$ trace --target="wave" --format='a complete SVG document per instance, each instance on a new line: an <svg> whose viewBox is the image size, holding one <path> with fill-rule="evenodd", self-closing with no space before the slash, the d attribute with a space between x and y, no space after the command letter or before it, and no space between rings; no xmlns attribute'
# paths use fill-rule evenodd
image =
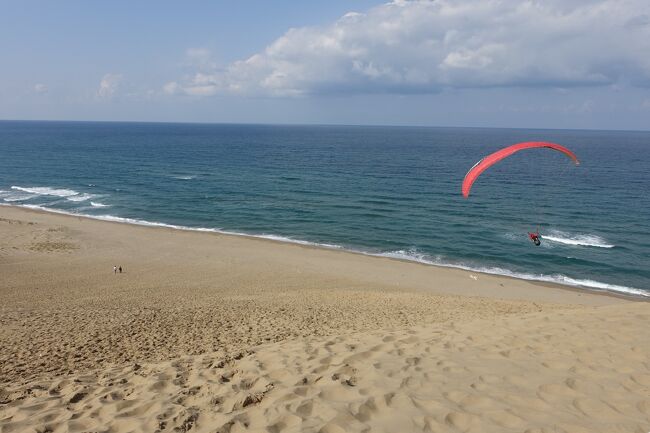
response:
<svg viewBox="0 0 650 433"><path fill-rule="evenodd" d="M234 235L248 236L265 239L282 242L284 242L325 248L332 249L343 249L341 245L314 242L301 240L282 236L266 234L256 235L252 235L244 233L232 232L220 230L219 233Z"/></svg>
<svg viewBox="0 0 650 433"><path fill-rule="evenodd" d="M154 227L160 227L178 230L203 232L223 234L237 236L241 236L258 238L281 242L292 243L302 245L322 247L332 249L342 249L343 247L337 245L307 241L283 236L268 234L252 234L240 232L223 230L217 228L193 227L157 222L153 222L136 218L120 217L112 215L82 215L74 213L56 210L55 212L91 218L100 220L138 225ZM30 205L24 205L28 207L36 208L38 206ZM50 211L52 209L46 208L42 210Z"/></svg>
<svg viewBox="0 0 650 433"><path fill-rule="evenodd" d="M103 208L110 207L110 205L104 204L99 202L95 202L91 201L90 203L92 207L97 208Z"/></svg>
<svg viewBox="0 0 650 433"><path fill-rule="evenodd" d="M96 194L83 193L70 189L46 187L33 187L11 186L12 190L22 193L31 194L27 196L16 196L5 198L4 201L22 201L39 196L48 196L59 197L72 202L83 202L98 197Z"/></svg>
<svg viewBox="0 0 650 433"><path fill-rule="evenodd" d="M170 176L174 179L181 180L192 180L196 178L196 176L194 175L179 175L175 176Z"/></svg>
<svg viewBox="0 0 650 433"><path fill-rule="evenodd" d="M603 248L614 248L615 245L608 243L606 240L599 236L590 234L580 234L574 235L558 231L551 231L550 234L541 234L542 240L546 240L567 245L596 247Z"/></svg>
<svg viewBox="0 0 650 433"><path fill-rule="evenodd" d="M78 192L73 190L67 189L59 189L47 187L31 187L11 186L11 189L14 190L21 191L33 194L42 195L48 195L62 197L68 197L73 196L79 194Z"/></svg>
<svg viewBox="0 0 650 433"><path fill-rule="evenodd" d="M8 197L3 199L4 201L9 202L26 201L31 199L37 197L37 195L15 195L17 196Z"/></svg>
<svg viewBox="0 0 650 433"><path fill-rule="evenodd" d="M446 262L439 257L433 258L413 250L398 250L378 254L370 253L368 255L384 257L417 262L430 265L455 268L488 274L504 276L520 279L553 283L597 290L618 292L622 294L646 297L650 297L650 292L640 289L624 286L605 283L587 279L578 279L559 274L548 275L542 274L534 274L511 271L512 270L496 267L486 267L456 263Z"/></svg>
<svg viewBox="0 0 650 433"><path fill-rule="evenodd" d="M88 200L95 197L97 195L84 193L85 194L80 194L72 196L66 197L66 201L67 200L75 202L80 202Z"/></svg>
<svg viewBox="0 0 650 433"><path fill-rule="evenodd" d="M0 190L0 197L6 202L12 202L25 201L36 197L38 195L21 192L10 191L4 190Z"/></svg>
<svg viewBox="0 0 650 433"><path fill-rule="evenodd" d="M440 256L432 257L413 249L382 252L371 252L347 248L339 245L313 242L282 236L267 234L253 234L223 230L216 228L194 227L184 226L111 215L90 215L71 212L50 208L40 205L33 205L26 204L17 206L43 211L107 221L154 227L160 227L188 231L206 232L265 239L269 240L330 249L338 249L370 256L403 260L435 266L447 267L488 274L504 276L525 280L546 282L603 291L610 291L632 296L650 297L650 291L624 286L605 283L587 279L578 279L559 274L550 275L540 274L532 274L512 271L508 269L496 267L486 267L472 264L458 263L445 260Z"/></svg>

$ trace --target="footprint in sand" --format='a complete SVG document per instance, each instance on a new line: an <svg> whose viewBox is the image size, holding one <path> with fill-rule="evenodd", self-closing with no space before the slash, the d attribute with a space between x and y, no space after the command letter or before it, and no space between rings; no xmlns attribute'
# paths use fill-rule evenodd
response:
<svg viewBox="0 0 650 433"><path fill-rule="evenodd" d="M496 401L490 398L478 395L470 394L461 398L458 403L460 407L476 411L480 409L490 408L496 406Z"/></svg>
<svg viewBox="0 0 650 433"><path fill-rule="evenodd" d="M636 405L639 411L647 415L650 415L650 400L645 400L638 402L637 405Z"/></svg>
<svg viewBox="0 0 650 433"><path fill-rule="evenodd" d="M520 428L526 426L527 422L523 419L513 414L506 410L497 410L499 411L489 412L488 418L498 425L502 427L511 428Z"/></svg>
<svg viewBox="0 0 650 433"><path fill-rule="evenodd" d="M304 419L310 417L312 413L313 409L313 401L311 400L307 400L302 403L297 407L295 413Z"/></svg>
<svg viewBox="0 0 650 433"><path fill-rule="evenodd" d="M473 415L465 413L455 412L449 412L444 419L447 424L459 430L464 432L470 430L478 430L481 424L479 418Z"/></svg>
<svg viewBox="0 0 650 433"><path fill-rule="evenodd" d="M564 384L546 384L538 387L537 394L539 398L546 402L550 404L557 404L559 399L568 400L572 400L580 395L578 393Z"/></svg>
<svg viewBox="0 0 650 433"><path fill-rule="evenodd" d="M608 421L613 417L620 416L620 413L609 405L600 400L585 397L583 398L578 398L573 401L573 406L579 410L582 413L590 418L603 421Z"/></svg>

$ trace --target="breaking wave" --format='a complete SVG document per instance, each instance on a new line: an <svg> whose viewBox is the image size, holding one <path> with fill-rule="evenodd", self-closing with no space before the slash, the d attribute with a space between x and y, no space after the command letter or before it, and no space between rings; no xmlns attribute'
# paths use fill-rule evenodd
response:
<svg viewBox="0 0 650 433"><path fill-rule="evenodd" d="M18 192L14 191L0 190L0 197L3 201L8 202L14 202L25 201L33 198L38 196L36 194L32 194L19 191Z"/></svg>
<svg viewBox="0 0 650 433"><path fill-rule="evenodd" d="M40 196L57 197L71 202L78 203L84 202L99 196L95 194L85 193L65 188L41 187L33 187L15 186L15 185L11 187L11 191L0 191L0 193L5 193L4 196L0 194L5 202L25 201Z"/></svg>
<svg viewBox="0 0 650 433"><path fill-rule="evenodd" d="M38 195L47 195L61 197L68 197L73 196L79 194L78 192L73 190L67 189L59 189L47 187L31 187L11 186L11 189Z"/></svg>
<svg viewBox="0 0 650 433"><path fill-rule="evenodd" d="M559 274L548 275L542 274L535 274L511 271L512 270L496 267L486 267L460 263L455 263L446 261L439 257L432 258L415 250L399 250L369 255L412 261L430 265L448 267L489 274L505 276L520 279L546 282L585 288L595 290L610 291L630 295L646 297L650 297L650 293L644 290L625 286L610 284L587 279L577 279Z"/></svg>
<svg viewBox="0 0 650 433"><path fill-rule="evenodd" d="M88 200L95 197L95 195L91 194L87 194L83 193L85 194L78 194L73 196L67 197L66 198L67 200L75 202L80 202Z"/></svg>

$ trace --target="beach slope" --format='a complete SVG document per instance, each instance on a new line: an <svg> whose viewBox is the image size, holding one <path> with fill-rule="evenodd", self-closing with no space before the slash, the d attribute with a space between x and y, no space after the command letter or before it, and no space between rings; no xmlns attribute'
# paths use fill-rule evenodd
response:
<svg viewBox="0 0 650 433"><path fill-rule="evenodd" d="M203 432L268 431L317 431L648 432L650 428L650 310L647 303L496 276L252 238L134 226L0 206L0 430L1 431L190 431ZM113 273L113 266L122 266L124 273Z"/></svg>

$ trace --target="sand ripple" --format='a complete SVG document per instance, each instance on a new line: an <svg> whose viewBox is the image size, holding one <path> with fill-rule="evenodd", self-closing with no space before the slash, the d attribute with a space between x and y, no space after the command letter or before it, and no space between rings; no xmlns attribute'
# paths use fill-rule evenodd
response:
<svg viewBox="0 0 650 433"><path fill-rule="evenodd" d="M279 432L423 431L442 432L646 432L650 424L650 365L639 353L648 351L650 311L645 304L603 307L571 312L536 313L500 319L481 319L455 326L439 324L401 329L355 333L337 337L319 337L262 345L251 351L228 356L221 352L180 358L172 361L133 365L1 389L0 396L0 432L35 431L153 431L231 432L254 431ZM603 362L615 358L615 363Z"/></svg>

